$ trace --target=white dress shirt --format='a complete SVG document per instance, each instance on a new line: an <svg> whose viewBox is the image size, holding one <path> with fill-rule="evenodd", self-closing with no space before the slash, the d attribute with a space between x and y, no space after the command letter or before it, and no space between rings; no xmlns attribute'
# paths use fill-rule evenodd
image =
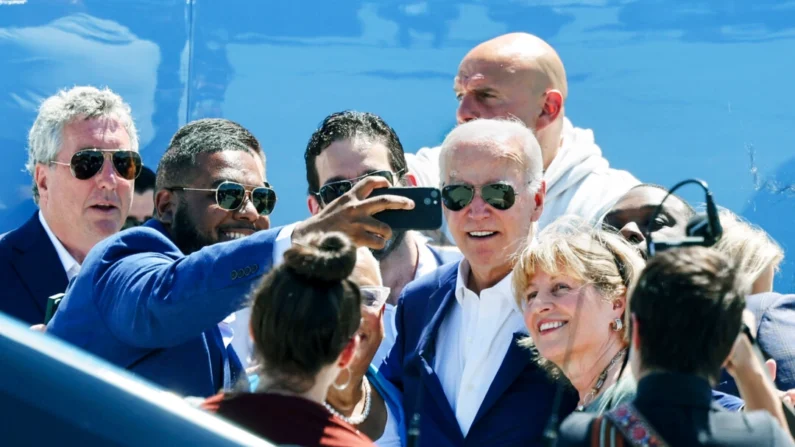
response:
<svg viewBox="0 0 795 447"><path fill-rule="evenodd" d="M53 233L47 223L41 211L39 211L38 216L39 220L56 251L63 267L68 281L69 281L79 273L81 266L65 248L58 238Z"/></svg>
<svg viewBox="0 0 795 447"><path fill-rule="evenodd" d="M512 295L511 273L493 287L482 290L479 296L465 286L469 273L469 263L465 260L460 263L455 291L455 302L439 328L436 344L437 354L433 365L451 408L455 414L462 433L466 436L514 338L516 332L527 333L522 314Z"/></svg>

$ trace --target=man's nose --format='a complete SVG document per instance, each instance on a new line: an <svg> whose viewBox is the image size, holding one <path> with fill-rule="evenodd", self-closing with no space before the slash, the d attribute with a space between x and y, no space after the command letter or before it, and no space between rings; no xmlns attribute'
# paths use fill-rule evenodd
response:
<svg viewBox="0 0 795 447"><path fill-rule="evenodd" d="M103 165L99 173L95 174L95 179L97 183L101 188L110 189L112 190L115 189L119 180L119 175L116 171L111 160L107 158L103 161Z"/></svg>
<svg viewBox="0 0 795 447"><path fill-rule="evenodd" d="M459 103L456 115L457 121L460 124L479 118L480 118L480 112L473 96L466 93L462 98Z"/></svg>
<svg viewBox="0 0 795 447"><path fill-rule="evenodd" d="M260 216L254 205L252 201L250 192L247 192L244 198L243 204L236 210L235 214L235 218L239 220L243 220L251 222L256 222Z"/></svg>
<svg viewBox="0 0 795 447"><path fill-rule="evenodd" d="M626 240L635 245L637 245L645 241L645 238L640 230L638 226L635 222L629 222L621 228L620 233Z"/></svg>

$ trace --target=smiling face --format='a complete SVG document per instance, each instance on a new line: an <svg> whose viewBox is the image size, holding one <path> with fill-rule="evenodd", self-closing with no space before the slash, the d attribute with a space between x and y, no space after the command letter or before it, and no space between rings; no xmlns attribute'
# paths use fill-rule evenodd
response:
<svg viewBox="0 0 795 447"><path fill-rule="evenodd" d="M40 207L48 224L53 232L69 251L87 253L96 243L120 230L129 212L133 194L133 182L125 179L117 173L110 159L106 159L100 172L87 180L80 180L71 175L70 166L37 164L35 176L40 196ZM123 125L113 118L77 119L64 126L62 133L62 144L55 161L68 164L75 153L83 149L131 149L130 139Z"/></svg>
<svg viewBox="0 0 795 447"><path fill-rule="evenodd" d="M533 222L537 221L543 208L543 193L538 194L531 191L519 151L503 143L472 143L461 141L450 147L445 154L443 180L444 186L462 184L475 186L475 198L461 210L453 211L445 207L444 214L455 242L470 264L473 274L479 275L488 283L496 283L511 270L511 257L527 238ZM483 198L480 191L482 186L497 183L509 184L516 193L515 201L509 209L501 210L489 205Z"/></svg>
<svg viewBox="0 0 795 447"><path fill-rule="evenodd" d="M258 214L248 197L243 206L237 210L229 211L222 208L216 203L216 193L212 191L174 191L160 190L156 196L157 208L161 215L161 220L170 223L170 229L173 240L183 253L188 254L212 244L241 238L270 227L269 217ZM265 182L263 160L252 151L228 150L212 153L203 153L196 156L197 162L190 184L177 186L205 189L213 189L225 181L230 181L245 185L249 191L256 186L263 186Z"/></svg>
<svg viewBox="0 0 795 447"><path fill-rule="evenodd" d="M611 330L613 320L622 316L624 308L623 300L608 301L593 287L564 274L551 275L537 268L529 283L523 303L524 318L534 344L542 356L560 367L570 349L569 358L578 358L584 353L594 352L608 345L612 337L618 337L617 333Z"/></svg>

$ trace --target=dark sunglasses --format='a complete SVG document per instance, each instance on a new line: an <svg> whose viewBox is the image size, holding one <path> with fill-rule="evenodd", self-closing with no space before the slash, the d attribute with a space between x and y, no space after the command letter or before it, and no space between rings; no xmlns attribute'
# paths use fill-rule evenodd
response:
<svg viewBox="0 0 795 447"><path fill-rule="evenodd" d="M72 174L76 178L80 180L87 180L93 177L101 171L106 159L110 158L115 169L118 175L127 180L135 180L141 172L142 168L142 161L140 155L136 152L128 150L108 149L85 149L77 152L73 155L69 163L53 161L50 163L58 165L69 166Z"/></svg>
<svg viewBox="0 0 795 447"><path fill-rule="evenodd" d="M266 186L255 187L250 191L246 190L245 186L234 182L225 181L216 188L212 189L193 188L183 187L172 187L167 189L178 191L194 191L215 192L216 203L222 208L229 211L235 211L239 209L244 205L246 197L250 194L250 199L255 208L260 215L268 215L273 211L277 199L275 191L266 182Z"/></svg>
<svg viewBox="0 0 795 447"><path fill-rule="evenodd" d="M312 193L318 197L323 204L327 205L352 189L356 183L368 177L376 176L385 178L393 187L404 171L404 169L397 173L387 170L375 171L353 179L337 181L326 184L321 187L318 192Z"/></svg>
<svg viewBox="0 0 795 447"><path fill-rule="evenodd" d="M480 186L480 192L483 199L488 205L499 210L506 210L510 208L514 205L516 197L516 192L511 185L503 183L496 183ZM441 195L442 201L445 207L454 212L462 210L472 202L475 196L475 186L467 184L455 184L444 186L441 191Z"/></svg>

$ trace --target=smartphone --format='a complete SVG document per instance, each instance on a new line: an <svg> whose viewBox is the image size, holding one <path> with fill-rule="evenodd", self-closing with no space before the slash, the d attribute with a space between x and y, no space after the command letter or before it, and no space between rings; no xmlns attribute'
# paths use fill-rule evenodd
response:
<svg viewBox="0 0 795 447"><path fill-rule="evenodd" d="M50 296L47 301L44 324L48 324L56 312L61 301L65 295L64 293L61 293Z"/></svg>
<svg viewBox="0 0 795 447"><path fill-rule="evenodd" d="M388 225L393 229L404 230L432 230L439 229L442 224L441 193L439 189L430 187L394 187L374 189L370 196L393 195L409 198L416 204L412 210L388 210L373 214L374 218Z"/></svg>

